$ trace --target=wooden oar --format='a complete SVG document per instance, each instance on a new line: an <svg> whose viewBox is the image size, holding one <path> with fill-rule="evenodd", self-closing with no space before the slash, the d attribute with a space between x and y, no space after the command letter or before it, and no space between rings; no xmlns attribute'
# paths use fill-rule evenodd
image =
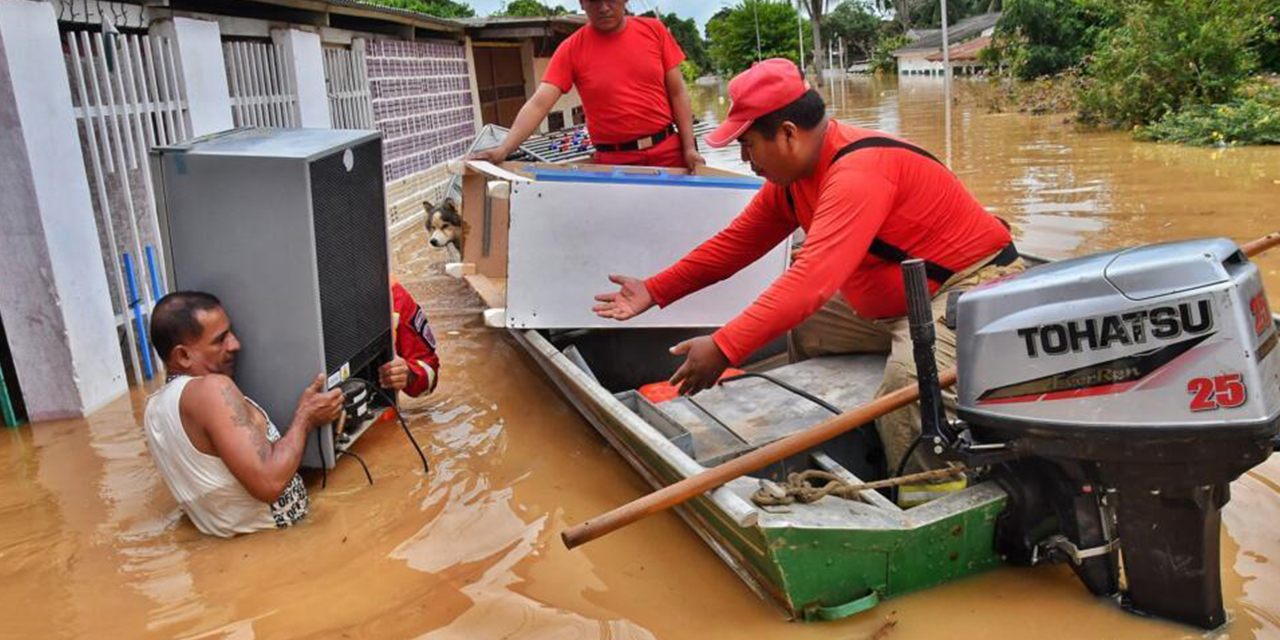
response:
<svg viewBox="0 0 1280 640"><path fill-rule="evenodd" d="M665 487L566 530L561 535L564 544L571 549L654 514L680 504L723 485L736 478L816 446L844 433L870 423L886 414L919 399L919 385L910 385L871 401L824 422L750 452L744 455ZM1275 232L1244 245L1241 250L1251 257L1280 244L1280 232ZM939 373L939 382L942 388L948 388L956 382L958 371L953 367Z"/></svg>
<svg viewBox="0 0 1280 640"><path fill-rule="evenodd" d="M911 385L890 393L810 428L774 442L717 466L665 487L595 518L564 531L561 537L567 547L572 548L712 490L740 476L818 445L848 431L872 422L878 417L916 401L919 397L918 385ZM939 373L939 382L945 388L956 382L956 368L951 368Z"/></svg>
<svg viewBox="0 0 1280 640"><path fill-rule="evenodd" d="M1241 250L1248 256L1252 258L1280 244L1280 232L1274 232L1248 243L1241 247Z"/></svg>

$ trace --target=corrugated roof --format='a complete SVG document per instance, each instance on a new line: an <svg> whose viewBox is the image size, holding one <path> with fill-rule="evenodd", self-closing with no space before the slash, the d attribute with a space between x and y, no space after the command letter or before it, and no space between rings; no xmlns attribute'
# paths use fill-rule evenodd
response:
<svg viewBox="0 0 1280 640"><path fill-rule="evenodd" d="M984 30L995 26L1001 15L1001 12L991 12L962 20L948 27L948 42L962 42L981 35ZM917 53L930 50L940 51L942 46L942 33L940 32L923 37L919 40L893 52L894 55L900 55L904 53Z"/></svg>
<svg viewBox="0 0 1280 640"><path fill-rule="evenodd" d="M368 0L253 0L259 3L366 17L384 17L389 21L409 24L419 27L460 34L466 29L491 27L548 26L568 26L576 28L587 23L586 15L571 14L545 17L514 17L496 16L455 19L444 18L406 9L379 4Z"/></svg>
<svg viewBox="0 0 1280 640"><path fill-rule="evenodd" d="M952 61L973 61L978 59L978 54L989 45L991 41L991 37L980 37L949 48L949 59ZM943 57L941 51L937 53L927 56L926 60L933 61L942 61Z"/></svg>
<svg viewBox="0 0 1280 640"><path fill-rule="evenodd" d="M254 0L263 3L283 6L308 8L307 5L318 5L328 8L345 8L357 10L361 13L373 13L398 18L400 22L408 22L413 25L445 31L461 33L463 29L461 24L456 21L410 10L392 7L362 0L307 0L301 2L297 0Z"/></svg>
<svg viewBox="0 0 1280 640"><path fill-rule="evenodd" d="M556 23L577 26L585 25L587 21L586 15L572 14L565 15L538 17L513 17L497 16L462 18L455 20L469 28L476 28L492 26L511 26L534 25Z"/></svg>

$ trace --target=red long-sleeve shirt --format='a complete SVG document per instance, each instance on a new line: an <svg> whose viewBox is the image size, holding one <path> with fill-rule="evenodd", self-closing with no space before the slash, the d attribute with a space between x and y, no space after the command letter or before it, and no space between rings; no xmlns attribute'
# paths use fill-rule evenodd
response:
<svg viewBox="0 0 1280 640"><path fill-rule="evenodd" d="M437 383L440 361L435 351L436 341L425 313L399 282L393 281L392 286L393 305L396 318L395 341L395 352L405 360L414 375L404 392L411 396L416 397L434 390Z"/></svg>
<svg viewBox="0 0 1280 640"><path fill-rule="evenodd" d="M904 316L906 308L900 267L867 253L875 238L956 272L996 252L1012 241L1008 230L973 198L960 181L940 163L904 148L863 148L831 164L836 151L861 138L886 134L829 121L814 173L790 186L796 208L793 216L782 187L767 182L743 212L726 228L644 284L657 304L664 307L695 291L726 278L760 258L799 227L806 231L805 244L791 267L751 305L712 336L729 361L738 365L750 354L803 321L840 290L858 314L871 319ZM933 291L940 283L930 282Z"/></svg>

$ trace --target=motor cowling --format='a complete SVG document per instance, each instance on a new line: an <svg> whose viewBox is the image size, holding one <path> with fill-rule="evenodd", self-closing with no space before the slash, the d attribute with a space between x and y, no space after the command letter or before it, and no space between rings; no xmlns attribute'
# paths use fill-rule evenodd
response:
<svg viewBox="0 0 1280 640"><path fill-rule="evenodd" d="M1212 628L1224 623L1218 563L1220 511L1229 499L1229 482L1267 458L1280 424L1280 357L1277 353L1277 332L1257 269L1229 239L1206 239L1140 247L1044 265L964 293L957 303L958 414L977 443L1003 443L1017 460L996 474L1012 498L1001 541L1009 555L1035 563L1047 554L1069 560L1091 591L1119 596L1135 610ZM1127 588L1120 594L1121 565Z"/></svg>

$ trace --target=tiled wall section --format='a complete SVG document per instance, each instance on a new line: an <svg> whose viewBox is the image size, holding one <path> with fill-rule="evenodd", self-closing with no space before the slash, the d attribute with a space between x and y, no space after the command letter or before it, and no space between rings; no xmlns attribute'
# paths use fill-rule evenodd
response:
<svg viewBox="0 0 1280 640"><path fill-rule="evenodd" d="M435 204L444 196L447 183L451 176L447 172L446 165L440 165L386 184L386 195L388 207L388 223L394 232L403 226L398 224L426 211L424 205L428 200Z"/></svg>
<svg viewBox="0 0 1280 640"><path fill-rule="evenodd" d="M392 40L374 40L367 44L368 73L375 124L384 134L384 174L389 185L423 172L463 155L476 132L464 45L447 42L411 42ZM390 205L397 200L389 193Z"/></svg>

